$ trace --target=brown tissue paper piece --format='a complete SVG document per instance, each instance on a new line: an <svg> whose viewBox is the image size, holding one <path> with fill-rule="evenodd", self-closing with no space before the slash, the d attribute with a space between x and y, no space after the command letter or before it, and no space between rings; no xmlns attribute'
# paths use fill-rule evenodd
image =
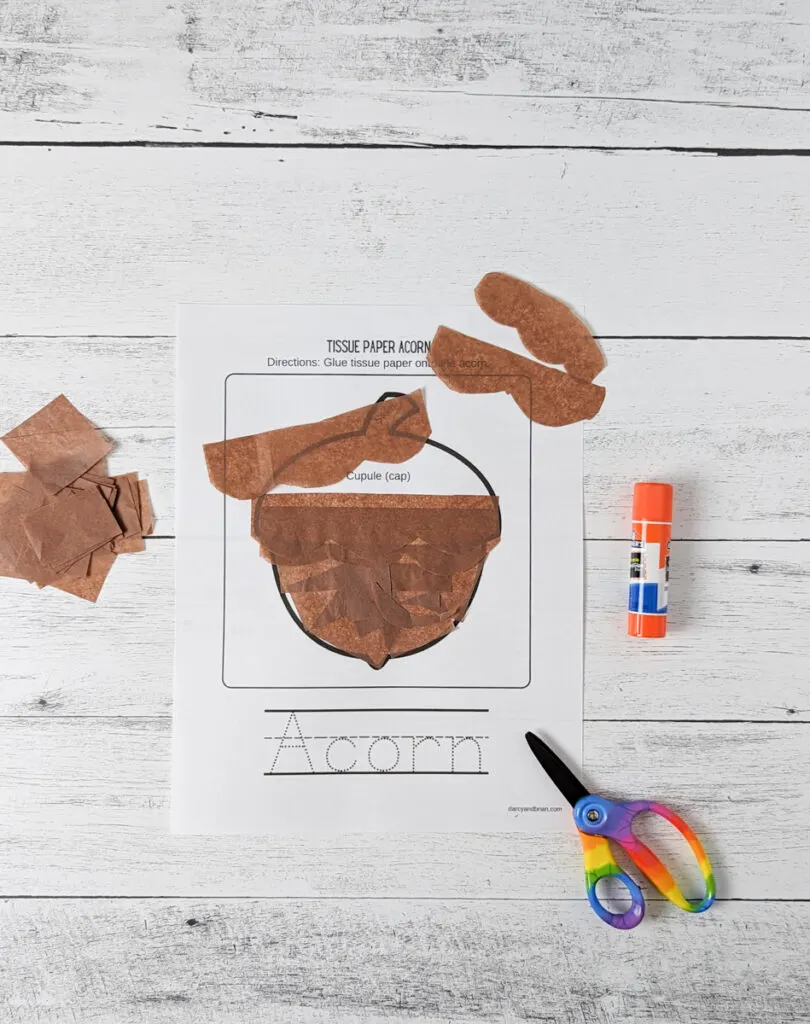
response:
<svg viewBox="0 0 810 1024"><path fill-rule="evenodd" d="M31 474L20 472L0 473L0 575L27 579L34 582L45 577L46 572L33 551L22 523L23 517L47 500L47 494Z"/></svg>
<svg viewBox="0 0 810 1024"><path fill-rule="evenodd" d="M444 326L439 326L428 354L430 364L437 376L452 390L469 394L504 392L511 395L526 416L539 424L553 427L566 425L595 416L604 401L604 388L496 346L481 341Z"/></svg>
<svg viewBox="0 0 810 1024"><path fill-rule="evenodd" d="M113 446L96 431L91 422L78 411L64 395L60 395L38 412L1 438L6 445L40 482L49 491L53 493L68 485L104 458Z"/></svg>
<svg viewBox="0 0 810 1024"><path fill-rule="evenodd" d="M588 383L606 366L603 353L587 327L567 305L522 280L503 273L489 273L484 276L475 289L475 297L481 309L497 323L516 328L523 344L532 355L543 362L563 365L570 375Z"/></svg>
<svg viewBox="0 0 810 1024"><path fill-rule="evenodd" d="M143 535L153 532L154 520L147 485L134 473L108 477L106 455L112 446L64 396L60 396L3 438L10 449L28 466L28 472L0 473L0 575L25 579L41 587L51 586L92 602L96 601L118 553L144 550Z"/></svg>
<svg viewBox="0 0 810 1024"><path fill-rule="evenodd" d="M207 444L204 449L210 480L219 491L240 499L256 498L282 483L305 487L321 487L339 482L364 461L401 463L417 454L430 434L430 427L421 390L411 394L362 407L325 420Z"/></svg>
<svg viewBox="0 0 810 1024"><path fill-rule="evenodd" d="M91 490L65 488L47 502L23 516L22 523L32 549L41 563L56 574L63 571L120 535L121 528L99 488Z"/></svg>
<svg viewBox="0 0 810 1024"><path fill-rule="evenodd" d="M470 495L411 495L317 493L264 495L254 501L253 532L264 557L276 566L281 591L290 597L306 632L328 645L380 669L390 658L417 651L449 634L463 618L473 596L486 557L500 540L500 517L497 497Z"/></svg>
<svg viewBox="0 0 810 1024"><path fill-rule="evenodd" d="M109 548L102 548L93 552L90 558L89 568L85 577L75 578L66 575L53 582L52 586L63 591L91 602L96 602L110 570L117 557Z"/></svg>
<svg viewBox="0 0 810 1024"><path fill-rule="evenodd" d="M139 505L141 524L143 536L148 536L152 534L154 529L154 515L147 483L146 480L138 480L139 498Z"/></svg>
<svg viewBox="0 0 810 1024"><path fill-rule="evenodd" d="M137 472L113 477L117 491L117 497L114 507L116 516L123 530L123 534L114 540L112 549L116 554L140 552L145 549L141 519L140 492Z"/></svg>

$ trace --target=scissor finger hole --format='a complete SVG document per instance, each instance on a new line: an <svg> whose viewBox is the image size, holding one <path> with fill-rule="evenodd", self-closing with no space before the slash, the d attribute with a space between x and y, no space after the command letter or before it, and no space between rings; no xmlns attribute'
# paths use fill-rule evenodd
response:
<svg viewBox="0 0 810 1024"><path fill-rule="evenodd" d="M634 818L632 828L634 835L653 851L658 858L663 862L687 899L698 900L702 898L705 890L705 882L694 853L685 838L675 826L662 816L651 811L643 811Z"/></svg>
<svg viewBox="0 0 810 1024"><path fill-rule="evenodd" d="M632 898L629 888L622 878L618 876L603 876L596 881L595 891L597 898L604 908L614 914L624 914L630 907L632 903Z"/></svg>

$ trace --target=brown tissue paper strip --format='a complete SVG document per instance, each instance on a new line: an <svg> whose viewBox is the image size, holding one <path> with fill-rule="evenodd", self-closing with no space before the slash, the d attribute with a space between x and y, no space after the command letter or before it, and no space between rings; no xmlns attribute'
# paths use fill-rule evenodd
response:
<svg viewBox="0 0 810 1024"><path fill-rule="evenodd" d="M112 550L116 553L133 553L145 550L141 520L139 483L137 473L131 473L114 477L115 484L118 490L118 495L114 507L115 515L123 530L122 536L116 538L113 542Z"/></svg>
<svg viewBox="0 0 810 1024"><path fill-rule="evenodd" d="M152 534L154 529L154 515L147 480L138 480L139 498L139 504L142 534L147 537Z"/></svg>
<svg viewBox="0 0 810 1024"><path fill-rule="evenodd" d="M154 519L147 485L134 473L108 477L106 454L111 447L65 397L61 396L5 436L6 443L29 468L28 472L0 473L0 575L25 579L40 587L51 586L92 602L96 601L118 553L144 550L143 536L154 529Z"/></svg>
<svg viewBox="0 0 810 1024"><path fill-rule="evenodd" d="M487 273L475 288L475 297L481 309L497 323L516 328L523 344L537 359L544 362L563 365L569 374L585 382L590 382L606 366L603 353L587 327L567 305L528 283L504 273Z"/></svg>
<svg viewBox="0 0 810 1024"><path fill-rule="evenodd" d="M468 394L504 392L511 395L526 416L539 424L553 427L566 425L595 416L604 401L605 389L564 372L463 334L445 326L439 326L428 354L429 363L438 377L452 390Z"/></svg>
<svg viewBox="0 0 810 1024"><path fill-rule="evenodd" d="M204 445L204 451L211 483L220 491L238 499L256 498L282 483L304 487L321 487L339 482L364 461L395 463L405 462L420 451L431 431L422 392L417 390L411 394L362 407L325 420Z"/></svg>
<svg viewBox="0 0 810 1024"><path fill-rule="evenodd" d="M42 409L3 437L5 444L38 479L47 490L53 493L71 483L105 457L113 445L97 432L90 421L75 408L64 395L60 395Z"/></svg>
<svg viewBox="0 0 810 1024"><path fill-rule="evenodd" d="M305 629L325 643L367 661L373 668L381 668L390 657L414 651L448 634L465 615L487 555L501 537L497 497L466 495L313 494L266 494L254 502L253 531L264 557L276 566L282 591L290 596Z"/></svg>

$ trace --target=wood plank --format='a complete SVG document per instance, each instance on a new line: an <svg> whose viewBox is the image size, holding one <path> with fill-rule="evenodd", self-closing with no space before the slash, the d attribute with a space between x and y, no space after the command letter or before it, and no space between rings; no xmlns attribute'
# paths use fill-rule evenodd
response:
<svg viewBox="0 0 810 1024"><path fill-rule="evenodd" d="M810 128L806 58L810 35L806 6L799 0L739 0L733 8L668 0L653 7L604 8L589 0L557 4L550 0L458 0L428 5L406 0L394 6L367 0L348 5L335 0L299 5L221 0L194 0L178 5L149 0L122 11L100 0L79 0L68 5L32 5L26 0L11 0L2 7L0 59L7 68L0 89L3 139L376 143L483 143L501 145L808 146Z"/></svg>
<svg viewBox="0 0 810 1024"><path fill-rule="evenodd" d="M174 428L175 342L173 337L0 337L0 409L0 428L3 432L52 400L56 393L63 392L102 429ZM5 454L5 446L0 444L0 458ZM787 385L790 374L782 382Z"/></svg>
<svg viewBox="0 0 810 1024"><path fill-rule="evenodd" d="M627 542L593 543L586 544L585 714L592 719L656 719L810 721L810 681L807 670L810 644L806 623L810 614L810 544L673 542L671 600L667 639L647 645L624 634L625 573L629 558Z"/></svg>
<svg viewBox="0 0 810 1024"><path fill-rule="evenodd" d="M810 477L810 393L804 384L810 377L810 341L779 339L646 339L608 338L603 340L609 364L602 377L609 395L597 419L585 425L585 499L587 536L594 538L622 538L627 535L632 481L649 477L671 479L677 487L674 533L678 538L797 539L809 536L810 504L806 482ZM114 464L122 471L135 468L150 476L159 517L158 533L169 536L174 530L174 340L169 338L24 338L4 338L0 344L0 404L4 428L20 422L62 390L119 442ZM17 468L14 459L0 450L0 469Z"/></svg>
<svg viewBox="0 0 810 1024"><path fill-rule="evenodd" d="M654 913L633 932L619 933L600 924L585 903L475 900L449 902L186 900L7 900L0 904L0 951L8 980L0 999L7 1024L77 1020L105 1024L196 1024L203 1020L230 1023L281 1019L287 1024L357 1024L361 1021L412 1021L428 1024L451 1021L560 1021L623 1024L789 1024L806 1020L808 971L805 953L810 937L810 909L805 905L724 904L697 918L673 909Z"/></svg>
<svg viewBox="0 0 810 1024"><path fill-rule="evenodd" d="M60 718L41 720L0 718L0 814L4 823L4 841L0 848L0 870L6 895L416 896L423 897L582 897L581 853L574 829L537 836L503 835L361 835L322 839L170 836L167 831L170 722L164 719ZM608 795L665 800L686 815L707 848L723 898L810 899L803 843L785 840L802 834L810 820L810 795L803 783L810 768L810 747L805 724L586 723L586 778ZM695 868L682 842L669 827L648 829L648 841L661 847L696 896Z"/></svg>
<svg viewBox="0 0 810 1024"><path fill-rule="evenodd" d="M602 378L607 390L605 405L597 418L585 425L586 525L588 537L626 537L630 513L631 481L664 478L676 486L674 536L685 538L743 538L796 539L810 536L810 500L805 482L810 476L810 452L803 424L810 424L810 394L801 382L810 379L810 342L759 340L605 340L608 366Z"/></svg>
<svg viewBox="0 0 810 1024"><path fill-rule="evenodd" d="M486 270L508 269L534 280L571 303L601 335L730 335L808 337L810 324L804 269L810 259L810 200L806 161L796 157L722 159L671 153L295 151L172 149L35 149L7 149L0 170L0 193L14 211L0 239L0 271L5 286L0 334L173 334L175 305L182 301L265 302L470 302L472 286Z"/></svg>
<svg viewBox="0 0 810 1024"><path fill-rule="evenodd" d="M588 719L720 719L732 721L810 721L810 687L807 670L810 653L810 543L674 543L670 636L659 643L642 643L624 635L628 550L627 542L588 542L586 549L585 714ZM20 581L0 580L0 714L41 718L57 716L166 716L170 713L174 638L173 631L174 550L171 540L150 542L145 553L120 558L97 607L52 590L40 592Z"/></svg>

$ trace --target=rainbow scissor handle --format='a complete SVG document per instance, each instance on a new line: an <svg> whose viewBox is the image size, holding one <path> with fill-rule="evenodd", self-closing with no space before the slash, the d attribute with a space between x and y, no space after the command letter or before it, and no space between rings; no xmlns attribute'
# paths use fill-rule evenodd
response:
<svg viewBox="0 0 810 1024"><path fill-rule="evenodd" d="M697 836L681 818L665 805L650 801L614 802L599 796L590 794L579 799L573 809L574 821L579 831L584 854L587 895L590 904L599 917L615 928L631 929L641 922L645 911L645 902L639 886L622 870L613 857L608 840L616 841L651 883L668 899L683 910L696 913L707 910L715 900L716 890L711 864ZM631 825L635 817L644 811L660 815L676 827L685 838L696 857L704 878L706 890L702 901L690 901L683 894L667 868L653 852L634 835ZM596 885L599 878L614 876L627 888L632 900L630 908L622 914L612 913L601 904L596 893Z"/></svg>

